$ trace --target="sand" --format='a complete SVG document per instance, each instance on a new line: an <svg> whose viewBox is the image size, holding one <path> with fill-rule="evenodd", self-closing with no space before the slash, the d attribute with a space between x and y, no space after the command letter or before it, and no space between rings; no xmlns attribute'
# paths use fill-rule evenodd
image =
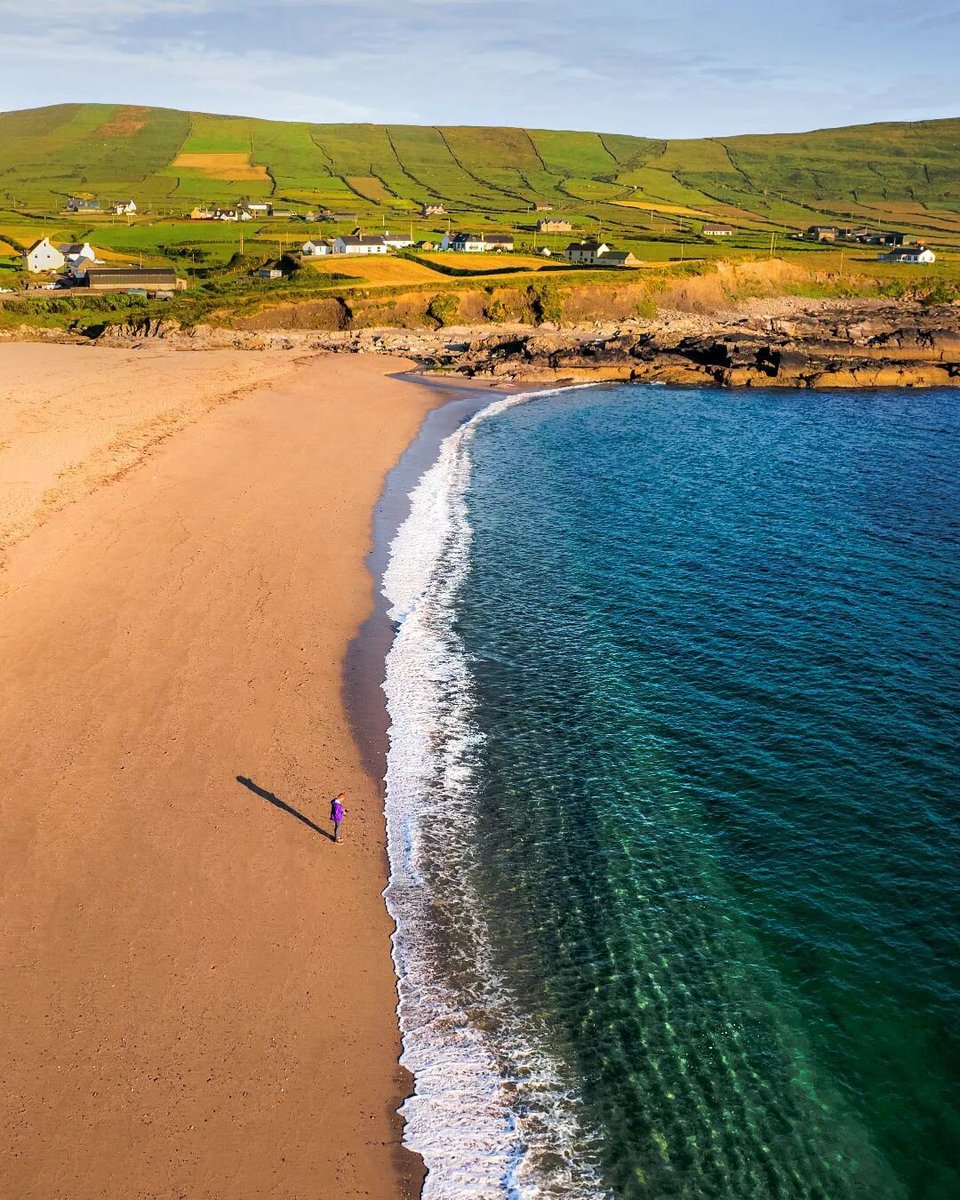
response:
<svg viewBox="0 0 960 1200"><path fill-rule="evenodd" d="M4 434L0 481L18 500L4 509L9 549L0 576L0 758L4 764L0 801L0 1195L21 1198L258 1198L395 1197L416 1193L420 1162L402 1150L395 1108L410 1083L399 1069L389 922L380 894L385 882L384 828L378 783L364 772L342 700L344 652L371 606L371 582L364 566L372 512L385 476L438 396L387 376L399 363L338 355L305 361L233 352L186 354L5 345L0 348ZM343 845L329 840L329 797L347 789ZM10 363L26 367L30 399L9 397ZM127 428L136 430L129 456L115 450Z"/></svg>

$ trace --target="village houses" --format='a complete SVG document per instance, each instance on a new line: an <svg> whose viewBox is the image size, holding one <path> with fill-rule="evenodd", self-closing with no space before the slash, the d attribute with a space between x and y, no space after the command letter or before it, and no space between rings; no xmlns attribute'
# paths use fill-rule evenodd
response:
<svg viewBox="0 0 960 1200"><path fill-rule="evenodd" d="M552 233L571 232L573 228L572 224L565 219L559 218L548 218L537 220L535 228L538 233Z"/></svg>

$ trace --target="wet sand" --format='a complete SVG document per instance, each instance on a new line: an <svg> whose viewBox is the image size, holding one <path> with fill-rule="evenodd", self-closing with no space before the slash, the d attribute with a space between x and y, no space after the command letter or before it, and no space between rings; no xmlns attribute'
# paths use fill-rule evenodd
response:
<svg viewBox="0 0 960 1200"><path fill-rule="evenodd" d="M0 440L0 488L19 497L0 580L0 757L4 765L0 802L0 1072L0 1194L21 1197L385 1197L416 1194L421 1164L401 1149L396 1106L410 1082L400 1072L389 922L381 897L386 871L381 792L365 768L344 707L343 668L348 647L372 607L371 579L364 567L374 508L387 473L441 394L389 377L401 363L336 355L298 362L225 351L224 358L156 352L149 371L123 358L146 353L36 345L29 366L50 396L44 418L53 431L76 417L76 404L114 406L85 451L46 459L10 419ZM182 409L159 402L139 424L144 439L116 459L114 426L127 412L115 397L134 366L159 400L182 371L180 360L193 360ZM348 793L343 845L330 840L329 797L343 787ZM0 355L0 408L9 416L9 374ZM29 496L18 482L31 453L34 470ZM66 468L71 491L58 492Z"/></svg>

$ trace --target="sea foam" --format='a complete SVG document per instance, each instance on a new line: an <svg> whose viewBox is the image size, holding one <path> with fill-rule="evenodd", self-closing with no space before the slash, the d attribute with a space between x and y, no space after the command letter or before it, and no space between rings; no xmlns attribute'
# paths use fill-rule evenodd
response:
<svg viewBox="0 0 960 1200"><path fill-rule="evenodd" d="M397 632L386 665L385 693L391 726L387 762L386 812L391 876L384 896L396 926L392 949L397 972L403 1065L414 1075L414 1094L404 1103L405 1145L421 1155L427 1167L424 1200L554 1197L594 1199L606 1195L595 1162L596 1138L584 1127L576 1086L546 1047L533 1019L515 1008L493 960L485 921L471 880L478 813L474 801L483 737L475 719L473 686L468 659L454 624L457 599L468 572L471 537L466 498L471 469L470 446L480 423L531 397L524 394L492 403L442 442L437 462L425 473L410 498L410 513L393 541L382 587Z"/></svg>

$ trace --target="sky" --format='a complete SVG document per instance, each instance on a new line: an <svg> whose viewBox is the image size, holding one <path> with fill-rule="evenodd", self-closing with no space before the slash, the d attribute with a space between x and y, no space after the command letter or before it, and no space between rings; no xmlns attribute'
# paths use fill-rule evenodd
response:
<svg viewBox="0 0 960 1200"><path fill-rule="evenodd" d="M0 0L0 26L3 30L0 111L74 101L131 103L289 120L490 125L596 130L660 137L689 137L800 130L866 122L960 116L960 0L807 0L799 5L742 0L438 0L37 0Z"/></svg>

